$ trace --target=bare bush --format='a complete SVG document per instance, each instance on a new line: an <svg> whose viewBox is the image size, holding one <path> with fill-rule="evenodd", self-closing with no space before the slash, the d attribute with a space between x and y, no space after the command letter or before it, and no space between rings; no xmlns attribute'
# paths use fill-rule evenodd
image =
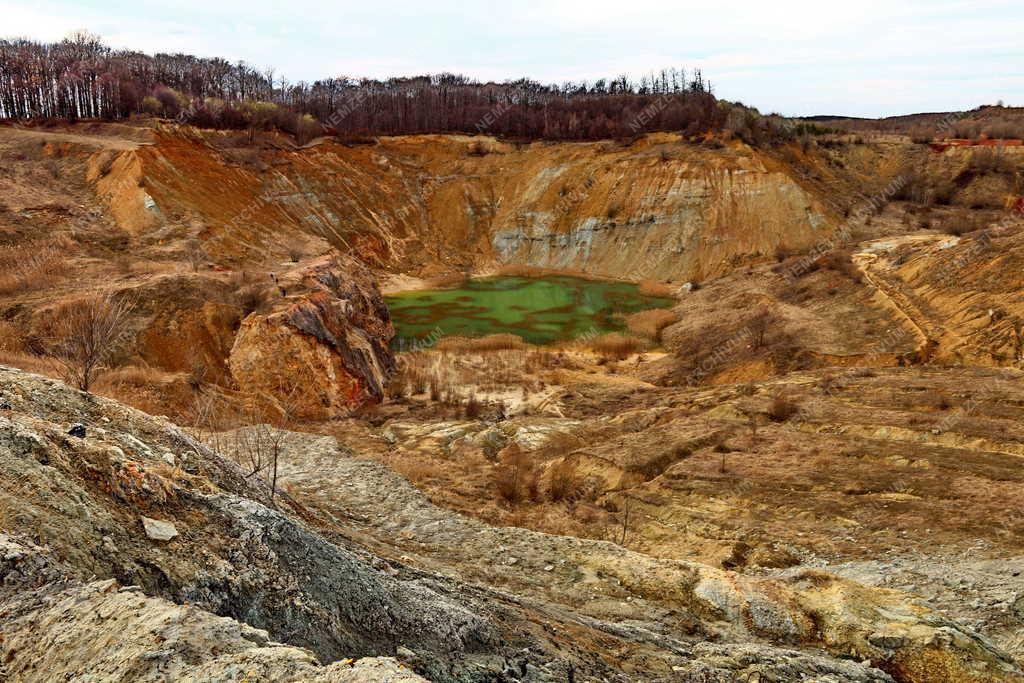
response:
<svg viewBox="0 0 1024 683"><path fill-rule="evenodd" d="M806 274L822 269L838 272L846 276L855 283L860 283L862 280L862 275L860 270L854 262L852 258L852 252L847 249L834 249L818 258L805 273Z"/></svg>
<svg viewBox="0 0 1024 683"><path fill-rule="evenodd" d="M789 398L783 393L779 393L773 399L768 409L768 417L775 422L785 422L794 416L797 412L799 408L797 403Z"/></svg>
<svg viewBox="0 0 1024 683"><path fill-rule="evenodd" d="M261 313L266 311L269 306L270 298L270 291L266 288L254 284L240 288L235 293L235 303L242 311L243 317L253 313Z"/></svg>
<svg viewBox="0 0 1024 683"><path fill-rule="evenodd" d="M478 419L483 411L483 405L477 398L475 394L471 394L465 402L464 411L466 419Z"/></svg>
<svg viewBox="0 0 1024 683"><path fill-rule="evenodd" d="M1000 174L1015 174L1017 166L1012 159L1001 150L989 148L982 148L973 152L968 162L968 169L979 176L987 173Z"/></svg>
<svg viewBox="0 0 1024 683"><path fill-rule="evenodd" d="M112 357L127 340L130 331L129 322L135 304L127 299L118 300L110 295L92 295L80 301L65 305L57 313L53 337L49 346L49 355L57 362L62 377L69 383L84 391L88 391L95 377L106 368Z"/></svg>
<svg viewBox="0 0 1024 683"><path fill-rule="evenodd" d="M772 329L779 321L777 316L768 307L763 307L747 322L747 328L750 334L752 348L757 349L763 348L766 344L767 336Z"/></svg>
<svg viewBox="0 0 1024 683"><path fill-rule="evenodd" d="M538 491L538 476L528 455L518 445L513 444L502 453L501 462L495 471L494 479L496 491L500 498L513 506L527 497L536 500Z"/></svg>
<svg viewBox="0 0 1024 683"><path fill-rule="evenodd" d="M270 488L272 503L276 494L280 457L289 432L253 418L251 424L235 431L232 451L237 462L249 470L248 476L258 476L263 478Z"/></svg>
<svg viewBox="0 0 1024 683"><path fill-rule="evenodd" d="M185 249L185 258L193 272L198 272L201 267L209 260L209 256L205 251L200 241L196 239L188 240Z"/></svg>
<svg viewBox="0 0 1024 683"><path fill-rule="evenodd" d="M291 262L297 263L304 258L306 251L305 246L301 241L293 240L288 243L287 248L288 257Z"/></svg>
<svg viewBox="0 0 1024 683"><path fill-rule="evenodd" d="M550 470L548 490L548 498L553 502L569 501L577 499L580 495L583 487L572 464L567 461L563 460L551 466Z"/></svg>

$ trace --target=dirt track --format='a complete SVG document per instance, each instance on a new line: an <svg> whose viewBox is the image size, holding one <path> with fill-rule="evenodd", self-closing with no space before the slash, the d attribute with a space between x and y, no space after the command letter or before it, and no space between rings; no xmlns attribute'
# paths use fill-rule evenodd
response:
<svg viewBox="0 0 1024 683"><path fill-rule="evenodd" d="M65 133L17 128L0 128L0 137L16 140L38 140L42 142L83 144L103 149L119 151L127 151L134 150L151 143L132 140L121 137Z"/></svg>

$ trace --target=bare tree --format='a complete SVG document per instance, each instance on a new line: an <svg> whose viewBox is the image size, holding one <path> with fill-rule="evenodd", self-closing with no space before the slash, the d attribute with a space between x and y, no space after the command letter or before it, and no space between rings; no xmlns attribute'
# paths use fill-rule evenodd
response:
<svg viewBox="0 0 1024 683"><path fill-rule="evenodd" d="M65 381L87 392L98 374L104 370L112 357L121 347L129 335L129 319L135 304L127 299L118 300L108 295L91 295L86 298L63 307L54 326L54 332L50 347L50 355L56 362Z"/></svg>
<svg viewBox="0 0 1024 683"><path fill-rule="evenodd" d="M288 431L263 422L254 417L250 420L250 424L235 431L233 448L234 458L241 465L249 470L248 476L262 477L270 487L270 496L272 504L276 495L280 457L287 440Z"/></svg>
<svg viewBox="0 0 1024 683"><path fill-rule="evenodd" d="M766 337L777 321L776 315L767 307L761 307L748 323L748 327L751 337L752 346L756 349L763 348L766 343Z"/></svg>

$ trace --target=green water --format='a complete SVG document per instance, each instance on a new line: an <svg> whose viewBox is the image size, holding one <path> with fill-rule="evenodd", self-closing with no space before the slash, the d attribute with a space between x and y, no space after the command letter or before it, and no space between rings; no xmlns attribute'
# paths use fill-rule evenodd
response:
<svg viewBox="0 0 1024 683"><path fill-rule="evenodd" d="M500 277L474 279L455 289L408 292L386 297L396 330L393 346L396 350L407 349L424 340L441 336L478 337L498 333L512 333L533 344L546 344L594 333L599 334L623 330L625 326L621 316L647 309L669 307L675 304L674 299L641 295L636 285L616 282L594 281L564 276L551 276L540 278Z"/></svg>

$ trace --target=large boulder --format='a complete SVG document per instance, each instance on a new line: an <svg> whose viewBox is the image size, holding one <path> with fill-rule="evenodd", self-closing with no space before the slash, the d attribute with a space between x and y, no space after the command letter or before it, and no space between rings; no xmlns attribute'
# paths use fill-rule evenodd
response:
<svg viewBox="0 0 1024 683"><path fill-rule="evenodd" d="M243 392L273 401L296 417L318 419L344 414L366 402L382 399L387 378L394 369L394 358L388 346L394 331L386 305L373 277L365 266L352 258L331 253L277 277L277 284L284 296L270 313L253 313L244 320L234 342L229 361L232 374Z"/></svg>

